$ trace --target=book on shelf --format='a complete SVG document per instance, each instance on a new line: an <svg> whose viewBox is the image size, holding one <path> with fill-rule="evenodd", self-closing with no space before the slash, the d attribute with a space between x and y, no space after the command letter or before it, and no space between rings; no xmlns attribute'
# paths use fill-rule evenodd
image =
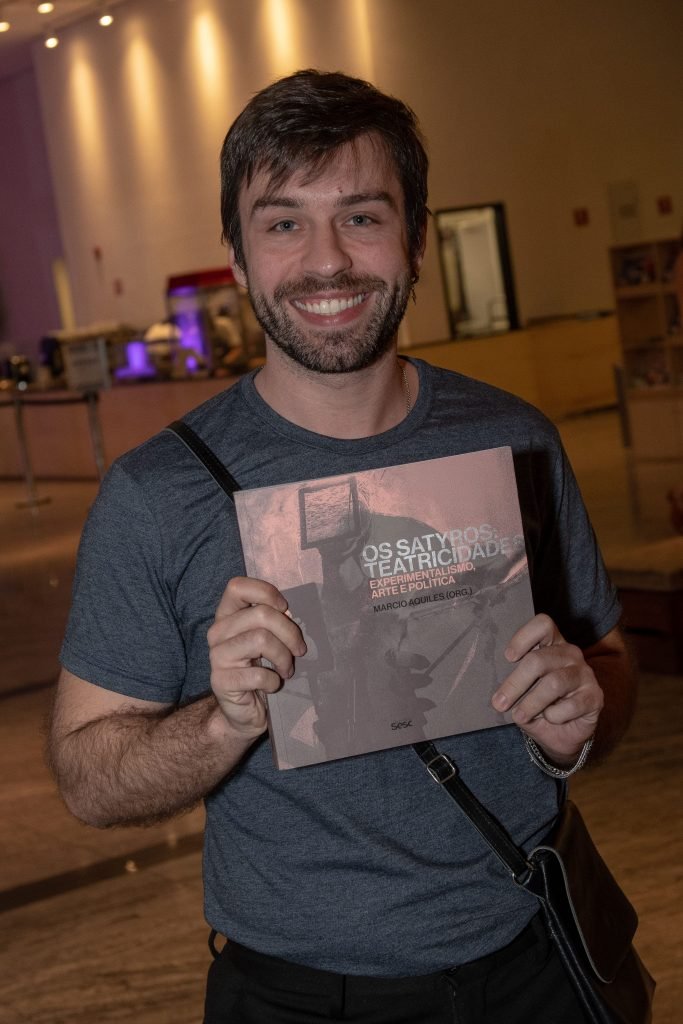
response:
<svg viewBox="0 0 683 1024"><path fill-rule="evenodd" d="M247 574L273 583L283 594L308 646L306 655L296 660L294 676L267 698L270 735L276 767L286 769L509 723L512 719L491 707L491 696L513 667L502 654L513 635L534 614L511 449L503 447L396 466L236 492L235 498Z"/></svg>

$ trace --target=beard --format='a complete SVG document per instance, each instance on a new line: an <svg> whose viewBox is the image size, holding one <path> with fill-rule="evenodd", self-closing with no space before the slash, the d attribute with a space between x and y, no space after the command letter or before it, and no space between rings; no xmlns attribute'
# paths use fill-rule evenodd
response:
<svg viewBox="0 0 683 1024"><path fill-rule="evenodd" d="M277 287L271 300L253 290L248 282L249 294L256 318L265 333L280 350L305 369L320 373L346 373L361 370L373 364L390 349L405 313L412 286L411 275L407 269L392 288L383 280L344 272L325 282L315 277L303 277L296 281L285 282ZM295 324L287 310L287 301L293 298L305 299L307 295L317 295L338 290L374 293L375 306L370 319L361 325L352 324L338 329L317 330L314 326L301 327Z"/></svg>

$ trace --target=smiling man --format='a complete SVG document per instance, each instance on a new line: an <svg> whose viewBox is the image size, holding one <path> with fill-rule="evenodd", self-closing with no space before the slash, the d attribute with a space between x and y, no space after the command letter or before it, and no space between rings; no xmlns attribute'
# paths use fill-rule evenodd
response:
<svg viewBox="0 0 683 1024"><path fill-rule="evenodd" d="M322 170L314 182L308 183L305 170L294 175L285 188L272 192L269 174L262 169L241 193L239 205L242 233L242 265L233 260L235 274L248 288L258 318L268 338L289 360L278 359L278 372L290 362L316 373L346 373L365 369L391 353L414 280L409 268L401 186L378 141L369 134L340 148L334 165ZM272 376L273 361L263 380Z"/></svg>
<svg viewBox="0 0 683 1024"><path fill-rule="evenodd" d="M245 578L234 508L194 456L166 431L117 461L106 478L84 532L51 734L51 759L64 798L77 817L98 827L162 820L205 798L207 814L204 867L206 920L228 940L209 970L205 1024L278 1024L351 1019L359 1024L576 1024L584 1018L528 895L514 886L468 823L453 809L408 746L279 773L271 760L263 695L286 684L306 643L281 594L267 581ZM531 847L552 827L563 792L560 781L597 753L604 756L623 733L632 712L634 685L618 628L619 608L556 431L541 414L514 397L464 377L397 355L396 334L422 261L427 218L427 159L413 114L403 103L348 75L304 71L277 82L254 97L228 132L221 155L223 229L235 275L246 286L266 336L266 365L185 418L244 488L347 473L510 444L513 450L537 615L509 641L510 675L492 699L497 710L513 708L514 725L446 738L439 746L517 842Z"/></svg>

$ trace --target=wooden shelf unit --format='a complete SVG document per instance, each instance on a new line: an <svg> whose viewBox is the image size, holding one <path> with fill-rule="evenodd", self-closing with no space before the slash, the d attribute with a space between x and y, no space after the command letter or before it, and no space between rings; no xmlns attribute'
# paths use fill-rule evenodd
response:
<svg viewBox="0 0 683 1024"><path fill-rule="evenodd" d="M638 459L683 459L683 333L681 329L681 314L673 270L682 245L679 238L669 238L648 242L623 244L610 248L610 264L624 373L624 383L633 455Z"/></svg>
<svg viewBox="0 0 683 1024"><path fill-rule="evenodd" d="M683 342L680 313L673 278L674 266L680 247L679 239L666 239L652 242L614 246L609 250L627 393L643 389L670 387L683 389L683 366L676 353Z"/></svg>

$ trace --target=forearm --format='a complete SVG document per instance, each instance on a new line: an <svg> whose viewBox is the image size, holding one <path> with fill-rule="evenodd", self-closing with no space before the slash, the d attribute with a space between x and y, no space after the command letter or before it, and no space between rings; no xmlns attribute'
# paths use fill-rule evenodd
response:
<svg viewBox="0 0 683 1024"><path fill-rule="evenodd" d="M63 798L74 815L88 824L103 828L118 825L148 824L171 817L194 806L236 766L254 740L231 729L213 697L207 697L183 708L166 711L121 710L94 719L53 741L50 746L50 761Z"/></svg>
<svg viewBox="0 0 683 1024"><path fill-rule="evenodd" d="M599 717L589 760L591 764L604 760L616 747L626 732L635 712L637 697L637 670L634 658L625 644L622 650L592 655L586 651L586 659L593 671L604 694L604 704Z"/></svg>

